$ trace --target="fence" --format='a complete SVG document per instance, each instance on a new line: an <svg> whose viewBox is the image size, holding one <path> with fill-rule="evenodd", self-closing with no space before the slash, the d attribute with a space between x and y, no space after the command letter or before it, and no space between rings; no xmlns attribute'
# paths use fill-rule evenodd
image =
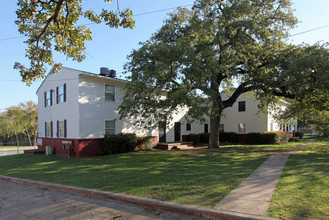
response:
<svg viewBox="0 0 329 220"><path fill-rule="evenodd" d="M17 142L6 142L2 143L0 140L0 147L3 146L17 146ZM30 145L29 141L20 141L19 144L19 146L30 146Z"/></svg>
<svg viewBox="0 0 329 220"><path fill-rule="evenodd" d="M24 152L24 150L28 150L37 149L37 146L0 146L0 156L12 155L19 154L23 154Z"/></svg>

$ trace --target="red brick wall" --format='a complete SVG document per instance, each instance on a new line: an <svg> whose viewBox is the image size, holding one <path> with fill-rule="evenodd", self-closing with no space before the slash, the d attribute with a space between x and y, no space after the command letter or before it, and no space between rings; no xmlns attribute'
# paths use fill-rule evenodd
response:
<svg viewBox="0 0 329 220"><path fill-rule="evenodd" d="M77 144L77 146L75 143L76 148L75 148L77 153L78 152L77 158L84 157L99 156L100 153L103 149L102 142L103 144L103 138L99 138L97 139L82 139L76 140Z"/></svg>
<svg viewBox="0 0 329 220"><path fill-rule="evenodd" d="M38 145L38 149L46 150L46 146L50 146L54 147L54 154L77 158L84 157L98 156L99 154L103 149L102 145L103 139L104 138L92 139L83 139L51 138L39 138L37 139L42 139L42 145ZM65 148L63 142L71 142L71 144L69 144L69 148Z"/></svg>

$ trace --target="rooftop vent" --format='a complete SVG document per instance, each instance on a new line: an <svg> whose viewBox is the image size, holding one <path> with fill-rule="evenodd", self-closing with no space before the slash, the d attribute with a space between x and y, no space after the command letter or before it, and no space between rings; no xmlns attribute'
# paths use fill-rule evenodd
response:
<svg viewBox="0 0 329 220"><path fill-rule="evenodd" d="M108 76L113 78L116 77L116 71L112 69L108 71Z"/></svg>

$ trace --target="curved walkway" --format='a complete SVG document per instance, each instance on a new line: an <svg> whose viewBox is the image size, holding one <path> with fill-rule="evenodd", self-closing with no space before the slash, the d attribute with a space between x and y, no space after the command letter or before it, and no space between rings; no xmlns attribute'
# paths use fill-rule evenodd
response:
<svg viewBox="0 0 329 220"><path fill-rule="evenodd" d="M265 216L270 204L276 186L279 181L284 167L289 157L290 153L300 149L303 147L313 144L313 142L309 142L290 149L284 152L278 153L275 154L266 161L257 169L243 182L215 206L214 209L225 211L235 212L252 215Z"/></svg>

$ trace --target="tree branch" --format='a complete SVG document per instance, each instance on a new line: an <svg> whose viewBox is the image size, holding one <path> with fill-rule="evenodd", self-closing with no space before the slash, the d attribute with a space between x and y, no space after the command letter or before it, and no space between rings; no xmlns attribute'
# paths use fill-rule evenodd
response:
<svg viewBox="0 0 329 220"><path fill-rule="evenodd" d="M245 83L240 84L236 90L233 93L230 98L224 101L223 102L223 107L225 108L230 107L234 106L233 105L236 101L239 96L244 93L250 91L252 91L257 88L254 86L248 86L247 82L243 82Z"/></svg>
<svg viewBox="0 0 329 220"><path fill-rule="evenodd" d="M53 2L57 4L54 14L47 20L47 21L40 34L32 40L31 41L30 43L32 43L36 41L39 42L40 39L43 34L44 34L51 22L52 21L56 21L59 13L61 9L62 3L63 5L64 0L60 0L57 2L51 1L48 3Z"/></svg>

